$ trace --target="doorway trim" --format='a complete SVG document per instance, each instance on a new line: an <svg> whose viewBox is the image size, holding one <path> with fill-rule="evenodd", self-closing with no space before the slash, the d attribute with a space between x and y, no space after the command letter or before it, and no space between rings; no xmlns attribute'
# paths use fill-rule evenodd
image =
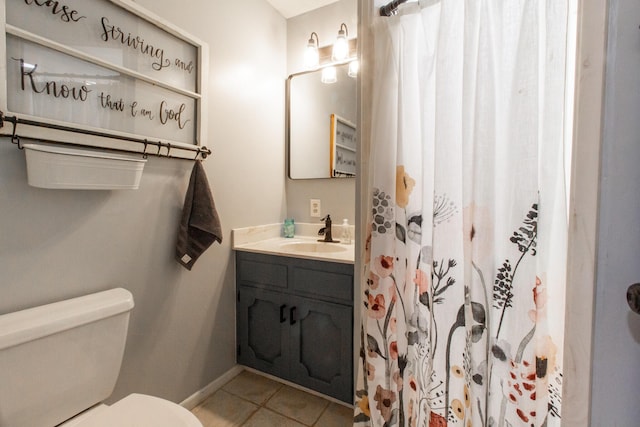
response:
<svg viewBox="0 0 640 427"><path fill-rule="evenodd" d="M600 167L604 104L604 86L607 31L607 2L594 2L580 1L578 7L575 103L569 220L567 280L564 342L562 418L562 427L582 427L589 424L590 415L593 345L593 328L596 279L598 214Z"/></svg>

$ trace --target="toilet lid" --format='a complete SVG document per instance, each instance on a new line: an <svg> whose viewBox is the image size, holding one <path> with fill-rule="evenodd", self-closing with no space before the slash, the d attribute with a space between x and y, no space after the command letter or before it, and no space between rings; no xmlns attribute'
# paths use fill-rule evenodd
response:
<svg viewBox="0 0 640 427"><path fill-rule="evenodd" d="M131 394L123 399L87 418L74 427L140 427L203 427L198 419L188 410L172 402L152 396L137 394Z"/></svg>

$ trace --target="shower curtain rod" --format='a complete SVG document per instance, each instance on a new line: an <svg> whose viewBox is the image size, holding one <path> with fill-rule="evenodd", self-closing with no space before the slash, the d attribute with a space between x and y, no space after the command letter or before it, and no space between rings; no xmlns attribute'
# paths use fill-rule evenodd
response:
<svg viewBox="0 0 640 427"><path fill-rule="evenodd" d="M380 14L381 16L385 16L387 17L392 15L400 5L408 1L409 0L394 0L380 8Z"/></svg>
<svg viewBox="0 0 640 427"><path fill-rule="evenodd" d="M0 110L0 128L4 127L4 122L9 122L13 124L13 130L11 135L7 134L0 136L5 137L10 137L12 143L17 144L21 150L20 138L17 134L17 125L21 124L46 128L88 135L120 140L142 144L144 144L144 149L142 152L131 149L117 148L99 147L92 145L77 143L63 143L59 141L36 138L41 141L69 145L86 148L97 148L110 151L127 152L141 154L146 157L149 153L160 157L177 158L189 160L183 157L170 156L171 149L196 152L194 160L197 160L199 156L204 159L212 153L210 149L198 146L190 147L172 145L168 142L157 141L125 136L118 136L102 132L75 128L67 126L53 124L24 119L13 116L6 116ZM153 153L147 152L147 146L153 146L157 147L157 152ZM167 148L166 153L161 153L161 148Z"/></svg>

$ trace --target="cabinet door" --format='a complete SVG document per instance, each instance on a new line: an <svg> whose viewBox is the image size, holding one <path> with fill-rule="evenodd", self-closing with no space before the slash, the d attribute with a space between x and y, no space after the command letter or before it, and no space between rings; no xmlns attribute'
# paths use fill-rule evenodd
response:
<svg viewBox="0 0 640 427"><path fill-rule="evenodd" d="M237 308L238 363L251 367L276 376L287 377L289 370L289 308L286 302L286 296L276 293L248 287L240 287Z"/></svg>
<svg viewBox="0 0 640 427"><path fill-rule="evenodd" d="M352 310L350 306L312 300L307 298L291 297L293 307L292 316L289 322L291 329L291 380L301 385L349 403L353 401L352 392L352 382L353 349L352 342L353 320Z"/></svg>

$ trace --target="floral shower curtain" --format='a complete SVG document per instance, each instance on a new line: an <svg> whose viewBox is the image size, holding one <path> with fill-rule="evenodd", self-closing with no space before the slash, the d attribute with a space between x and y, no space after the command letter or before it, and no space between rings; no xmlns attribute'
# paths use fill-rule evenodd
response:
<svg viewBox="0 0 640 427"><path fill-rule="evenodd" d="M375 51L372 112L370 229L367 237L363 291L361 367L356 389L355 424L378 426L547 426L560 425L566 240L566 197L563 166L567 5L565 0L434 0L404 5L397 16L375 18L373 28Z"/></svg>

